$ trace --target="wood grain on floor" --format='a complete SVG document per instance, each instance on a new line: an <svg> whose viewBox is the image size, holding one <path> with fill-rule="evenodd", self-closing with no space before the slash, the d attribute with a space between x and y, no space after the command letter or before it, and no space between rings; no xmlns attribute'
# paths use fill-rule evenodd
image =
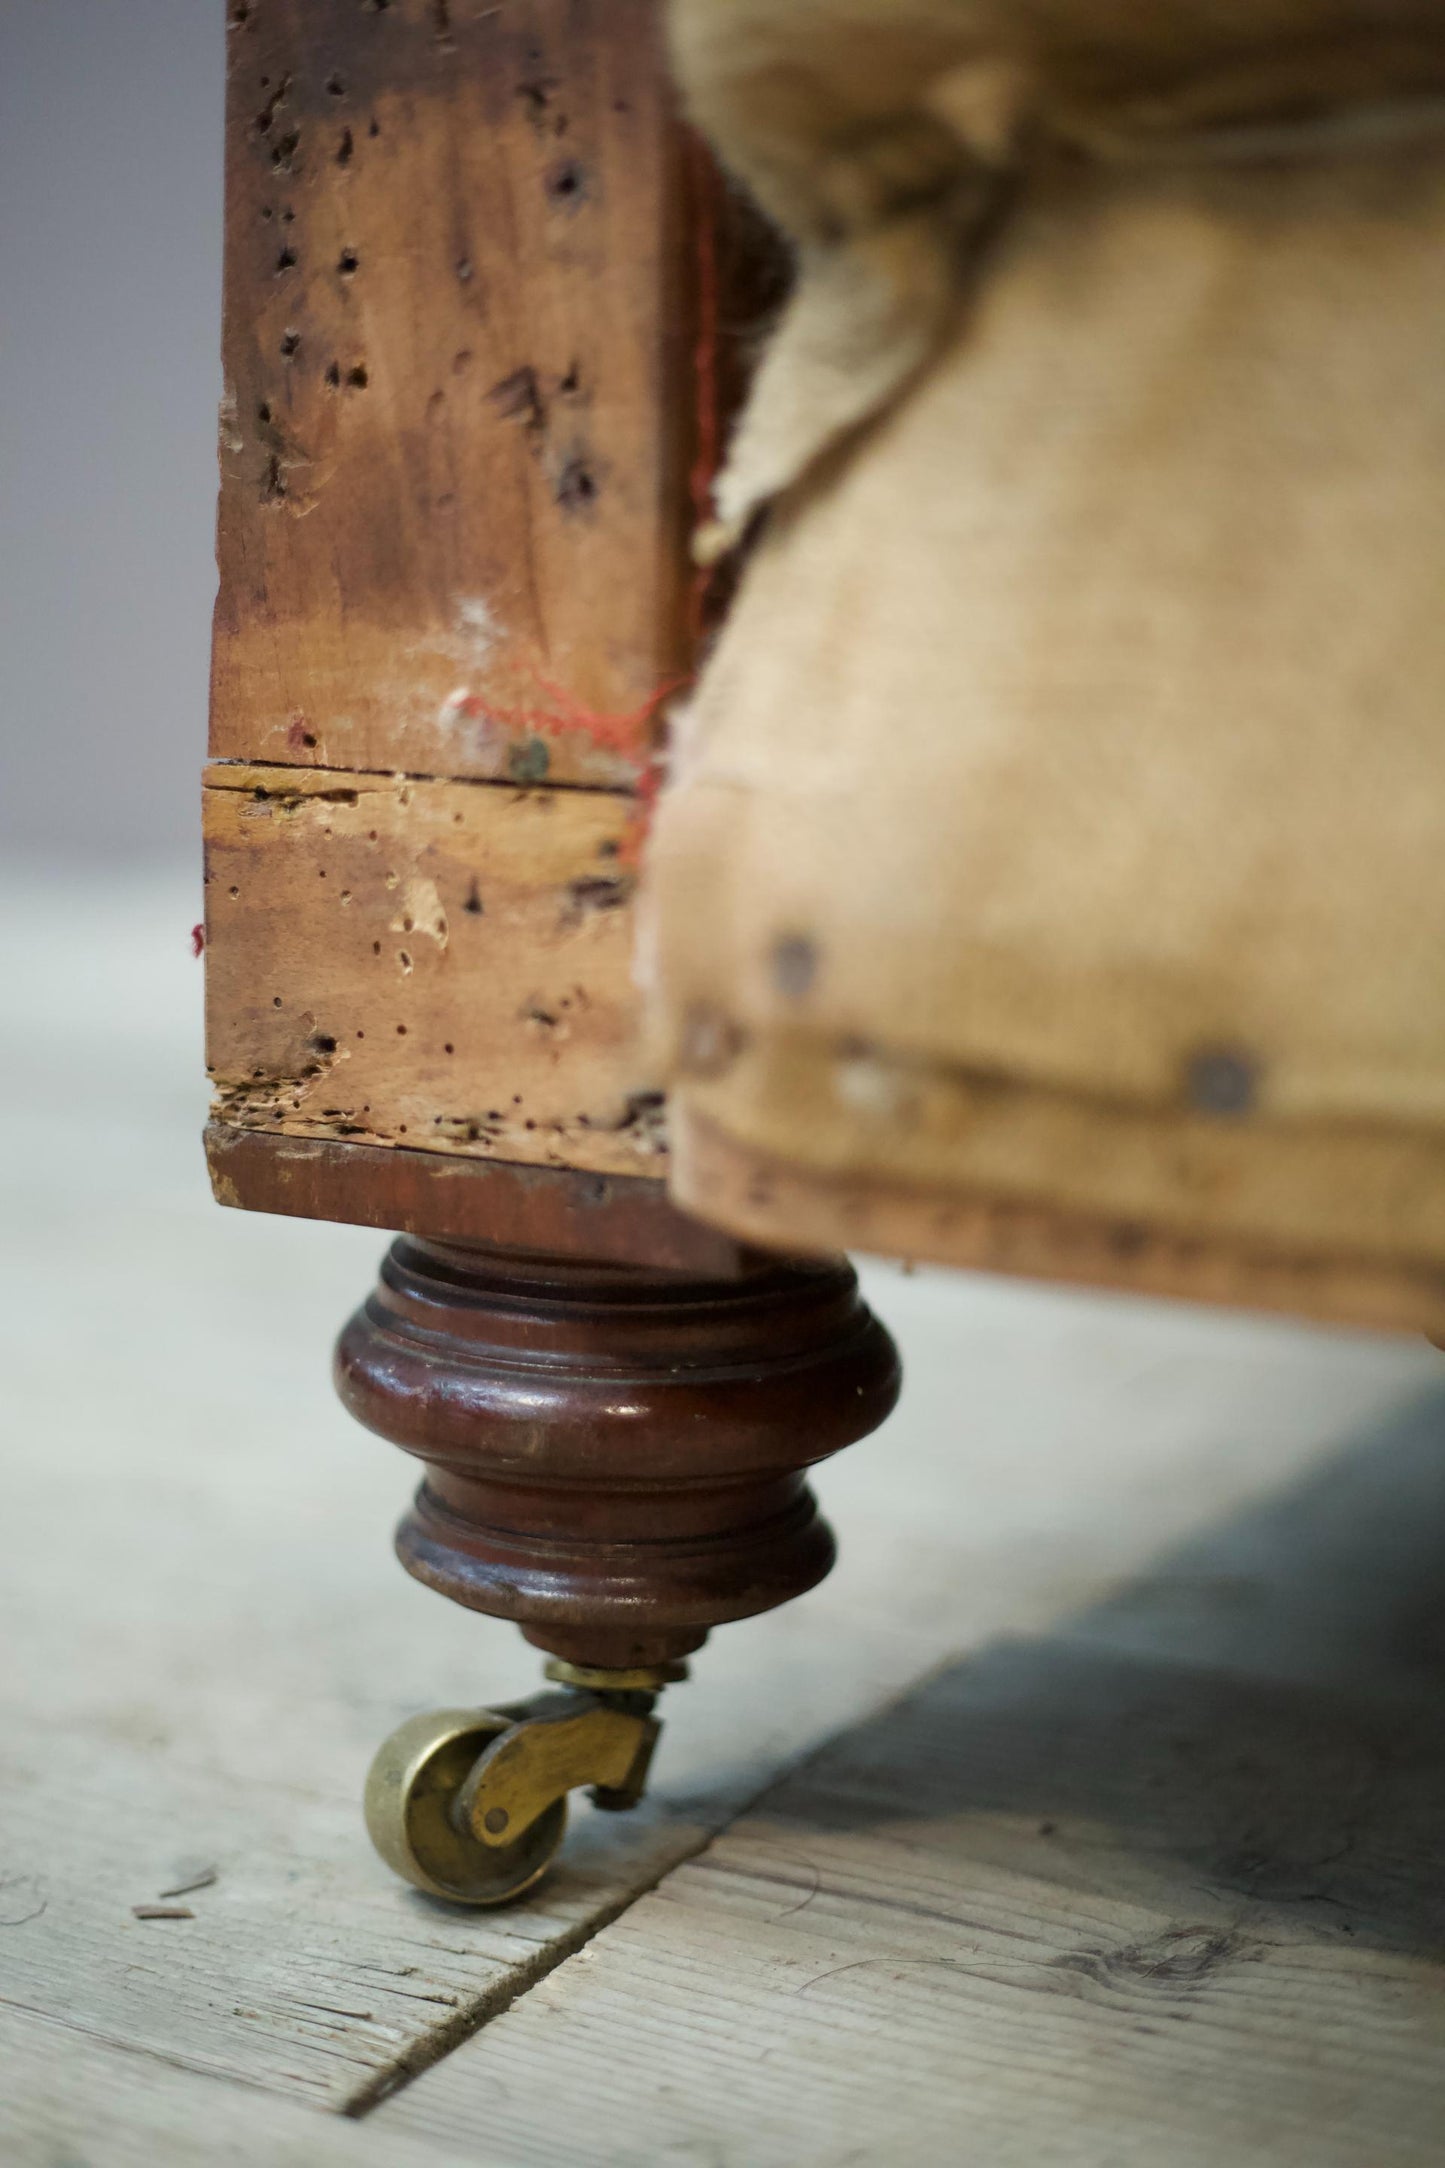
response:
<svg viewBox="0 0 1445 2168"><path fill-rule="evenodd" d="M378 2112L379 2126L446 2145L480 2125L527 2168L563 2168L583 2126L597 2134L586 2158L604 2168L640 2161L764 2168L844 2168L856 2163L1183 2164L1183 2168L1437 2168L1445 2147L1445 1389L1302 1483L1161 1562L1161 1570L1048 1637L995 1644L834 1743L490 2028Z"/></svg>
<svg viewBox="0 0 1445 2168"><path fill-rule="evenodd" d="M1426 1566L1445 1546L1437 1418L1407 1412L1440 1376L1427 1349L943 1277L872 1276L913 1371L902 1414L823 1476L844 1559L828 1586L780 1615L720 1633L667 1707L657 1795L636 1818L581 1817L564 1867L532 1902L500 1916L459 1915L395 1887L365 1845L357 1801L369 1753L406 1712L525 1692L536 1665L510 1631L459 1612L404 1579L387 1547L411 1477L401 1457L342 1417L326 1377L329 1339L373 1277L376 1235L217 1212L202 1177L199 991L186 886L87 880L0 894L0 1120L15 1147L0 1164L4 1569L0 1582L0 2079L6 2168L190 2163L202 2126L258 2132L248 2158L285 2160L292 2115L303 2159L357 2159L802 2161L788 2088L809 2108L817 2159L928 2159L960 2127L998 2133L978 2157L1040 2159L1087 2073L1116 2148L1069 2158L1149 2158L1143 2131L1182 2130L1191 2068L1250 2092L1251 2055L1280 2061L1280 2130L1300 2145L1306 2031L1326 2074L1366 2039L1375 2080L1296 2157L1334 2161L1383 2114L1401 2163L1431 2096L1424 1999L1440 1987L1419 1923L1429 1895L1433 1765L1411 1744L1389 1810L1371 1807L1364 1885L1320 1855L1326 1900L1218 1888L1218 1853L1178 1834L1187 1800L1217 1801L1238 1675L1255 1678L1248 1739L1297 1738L1302 1796L1378 1799L1380 1695L1417 1711L1439 1682L1420 1652L1445 1648ZM1161 1945L1158 1979L1182 1977L1226 1930L1267 1954L1214 1964L1177 2007L1116 1958L1183 1929L1205 1939ZM1273 1859L1246 1765L1225 1790L1235 1852ZM217 1870L176 1921L134 1917L197 1863ZM791 1782L690 1866L670 1873L788 1771ZM418 2068L425 2073L358 2124L307 2112L371 2104ZM1332 1904L1355 1929L1355 1971L1320 1927ZM928 1673L940 1676L892 1717L878 1713ZM1174 1704L1194 1745L1170 1760ZM1227 1568L1206 1529L1234 1527Z"/></svg>
<svg viewBox="0 0 1445 2168"><path fill-rule="evenodd" d="M510 2168L503 2153L378 2131L242 2083L203 2076L167 2060L117 2047L61 2024L0 2009L0 2158L11 2168L217 2168L450 2168Z"/></svg>

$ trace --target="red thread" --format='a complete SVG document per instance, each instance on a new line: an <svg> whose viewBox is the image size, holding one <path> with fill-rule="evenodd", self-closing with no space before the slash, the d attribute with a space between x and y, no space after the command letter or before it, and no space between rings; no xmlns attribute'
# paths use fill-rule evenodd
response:
<svg viewBox="0 0 1445 2168"><path fill-rule="evenodd" d="M192 954L194 958L201 958L206 945L206 936L204 923L197 923L191 930L190 938Z"/></svg>
<svg viewBox="0 0 1445 2168"><path fill-rule="evenodd" d="M663 760L653 741L652 726L661 707L690 681L686 677L667 681L634 710L618 713L590 709L566 689L538 671L533 676L548 705L503 705L473 693L455 697L451 704L453 713L486 723L510 735L550 738L571 734L585 738L595 748L631 763L636 768L634 809L619 854L622 863L637 863L663 777Z"/></svg>
<svg viewBox="0 0 1445 2168"><path fill-rule="evenodd" d="M576 730L601 748L636 760L645 767L655 758L651 728L661 707L690 681L682 676L666 682L636 708L620 715L590 710L567 691L539 674L537 682L556 704L560 713L553 727Z"/></svg>
<svg viewBox="0 0 1445 2168"><path fill-rule="evenodd" d="M621 713L594 710L537 670L533 678L549 705L509 705L475 694L460 694L447 704L454 714L486 723L510 734L555 737L571 733L583 736L597 749L644 767L654 758L649 729L662 705L690 681L683 676L666 682L635 709Z"/></svg>

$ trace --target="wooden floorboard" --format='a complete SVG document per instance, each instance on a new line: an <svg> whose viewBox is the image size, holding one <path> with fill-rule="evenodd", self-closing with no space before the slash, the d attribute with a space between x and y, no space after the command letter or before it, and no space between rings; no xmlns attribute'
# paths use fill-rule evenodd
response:
<svg viewBox="0 0 1445 2168"><path fill-rule="evenodd" d="M1394 1472L1300 1534L1333 1456L1433 1388L1439 1361L1422 1348L889 1270L873 1280L913 1371L905 1409L885 1433L823 1472L844 1558L831 1584L789 1611L721 1633L668 1704L656 1795L637 1817L581 1817L564 1867L533 1901L499 1917L456 1914L397 1888L367 1849L356 1802L373 1746L408 1711L525 1691L536 1665L510 1631L460 1613L404 1579L387 1546L410 1479L401 1458L342 1417L327 1384L328 1341L372 1276L376 1235L215 1211L202 1177L198 974L186 950L194 903L182 884L135 891L117 881L34 885L1 900L0 1307L5 1341L0 1483L6 1502L0 1616L0 2095L31 2118L0 2159L49 2168L68 2157L33 2101L66 2065L91 2118L87 2168L195 2158L145 2104L160 2081L284 2107L361 2107L425 2072L361 2124L314 2126L472 2160L770 2160L797 2139L769 2079L772 2124L751 2122L762 2072L815 2073L814 2120L838 2160L879 2140L887 2116L851 2105L863 2064L911 2145L893 2000L936 2063L918 2115L1009 2119L1004 2096L936 2069L972 1977L930 1962L893 1984L876 1951L954 1950L953 1894L988 1871L1034 1891L1029 1966L1082 1946L1078 1895L1036 1832L1022 1852L978 1850L1001 1811L968 1792L982 1735L948 1669L913 1717L874 1721L897 1696L969 1651L989 1671L999 1636L1023 1637L1047 1673L1056 1645L1104 1652L1119 1679L1249 1671L1260 1636L1260 1587L1288 1588L1265 1634L1277 1676L1322 1707L1435 1629L1384 1618L1354 1568L1361 1528L1425 1617L1414 1551L1445 1522L1425 1475L1445 1454L1421 1451L1409 1513L1400 1465L1362 1442L1343 1465ZM856 1892L893 1886L914 1778L905 1757L890 1806L836 1832L821 1808L889 1723L945 1743L932 1802L910 1854L928 1887L916 1928ZM606 2070L578 2048L615 2110L598 2126L580 2078L541 2050L593 1979L615 1982ZM853 1969L781 1998L776 2025L754 1998L754 1937L815 1937ZM845 1743L690 1867L668 1873L832 1736ZM1019 1703L1011 1751L1058 1760L1046 1695ZM180 1921L133 1916L195 1865L217 1870ZM1180 1911L1167 1877L1131 1895L1143 1944ZM1407 1941L1370 1949L1409 2008L1422 1955ZM1197 1532L1221 1519L1246 1532L1227 1572ZM1424 1841L1399 1838L1400 1888L1414 1890ZM642 2035L658 2025L673 2043L649 2076ZM678 1974L670 1936L682 1920L697 1962ZM691 2077L668 2074L695 2037L709 2044ZM788 1977L796 1988L820 1969L810 1942ZM1108 1845L1145 1853L1126 1820Z"/></svg>
<svg viewBox="0 0 1445 2168"><path fill-rule="evenodd" d="M159 2056L137 2054L45 2019L0 2009L0 2158L11 2168L224 2168L449 2168L510 2168L503 2153L468 2143L454 2149L432 2138L412 2140L232 2081L206 2077Z"/></svg>
<svg viewBox="0 0 1445 2168"><path fill-rule="evenodd" d="M1445 1395L1439 1389L1314 1472L1189 1543L1048 1635L999 1642L948 1668L888 1712L846 1733L487 2030L378 2111L379 2127L446 2144L481 2126L528 2168L564 2168L581 2127L598 2132L589 2162L707 2162L710 2168L855 2168L855 2164L1183 2164L1183 2168L1438 2168L1445 2144Z"/></svg>

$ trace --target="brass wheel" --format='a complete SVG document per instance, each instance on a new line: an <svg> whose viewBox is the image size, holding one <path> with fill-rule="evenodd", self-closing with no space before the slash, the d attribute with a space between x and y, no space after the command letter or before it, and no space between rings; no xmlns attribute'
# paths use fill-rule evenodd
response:
<svg viewBox="0 0 1445 2168"><path fill-rule="evenodd" d="M418 1716L405 1723L382 1745L369 1771L365 1791L365 1821L375 1849L399 1876L431 1895L474 1906L500 1905L512 1901L540 1879L560 1848L568 1821L565 1796L555 1801L510 1845L488 1845L475 1836L457 1809L462 1789L485 1748L515 1726L513 1716L489 1710L446 1710Z"/></svg>

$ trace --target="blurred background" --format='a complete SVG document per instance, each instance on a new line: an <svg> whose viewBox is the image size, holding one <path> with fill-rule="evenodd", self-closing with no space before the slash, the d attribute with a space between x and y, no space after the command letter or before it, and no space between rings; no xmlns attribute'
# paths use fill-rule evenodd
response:
<svg viewBox="0 0 1445 2168"><path fill-rule="evenodd" d="M0 0L0 700L0 851L51 865L71 861L130 869L196 866L196 773L204 750L219 370L223 10L202 0Z"/></svg>

